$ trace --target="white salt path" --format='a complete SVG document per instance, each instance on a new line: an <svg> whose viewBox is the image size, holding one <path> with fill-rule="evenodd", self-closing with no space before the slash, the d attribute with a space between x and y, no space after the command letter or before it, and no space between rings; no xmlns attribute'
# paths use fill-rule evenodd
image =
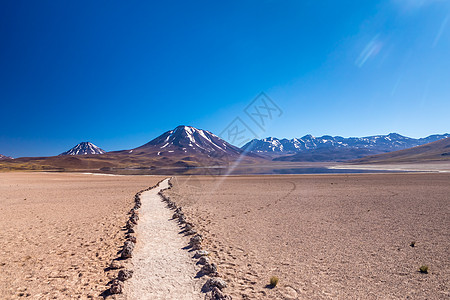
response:
<svg viewBox="0 0 450 300"><path fill-rule="evenodd" d="M133 277L126 282L125 295L127 299L175 299L179 300L186 299L203 299L198 280L194 279L196 272L194 264L189 252L181 249L187 245L187 238L179 233L180 229L174 221L170 221L173 213L157 194L160 190L168 187L168 178L155 188L141 194L142 205L139 211L140 218L137 228L137 241L132 260L134 272Z"/></svg>

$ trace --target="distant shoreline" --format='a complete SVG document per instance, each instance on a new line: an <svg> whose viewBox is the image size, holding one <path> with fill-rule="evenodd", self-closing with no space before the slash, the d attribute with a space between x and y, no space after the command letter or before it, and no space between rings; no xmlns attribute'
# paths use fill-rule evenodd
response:
<svg viewBox="0 0 450 300"><path fill-rule="evenodd" d="M357 164L351 165L347 164L343 165L338 165L327 167L333 169L349 169L347 168L362 170L381 170L394 171L417 172L431 172L446 173L450 172L450 162L432 162L428 163L403 163L381 164Z"/></svg>

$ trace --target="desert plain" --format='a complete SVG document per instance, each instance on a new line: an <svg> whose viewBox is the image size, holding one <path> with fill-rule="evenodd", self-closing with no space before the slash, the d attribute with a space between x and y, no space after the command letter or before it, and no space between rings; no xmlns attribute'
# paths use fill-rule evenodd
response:
<svg viewBox="0 0 450 300"><path fill-rule="evenodd" d="M113 258L117 257L117 252L124 239L122 228L127 218L127 213L132 206L135 193L156 183L163 178L155 176L113 176L75 173L21 173L9 172L0 174L0 299L16 299L21 298L42 299L104 299L100 296L107 288L107 284L115 274L105 270Z"/></svg>
<svg viewBox="0 0 450 300"><path fill-rule="evenodd" d="M213 261L217 261L219 270L229 284L227 291L235 299L448 299L450 295L450 173L404 173L396 174L282 175L278 176L176 177L170 195L200 229L205 237L205 248L209 250ZM274 275L280 279L276 288L268 287L269 280ZM429 267L429 274L420 274L419 269L423 264Z"/></svg>
<svg viewBox="0 0 450 300"><path fill-rule="evenodd" d="M349 174L238 176L176 176L172 178L173 188L165 193L182 208L187 218L204 237L203 248L210 252L210 259L218 265L219 273L228 284L225 291L235 299L444 299L450 297L450 173L399 173L395 174ZM0 251L0 299L11 299L27 297L34 299L49 299L100 298L115 273L104 270L116 256L123 241L123 228L135 193L155 184L165 177L157 176L113 176L73 173L31 173L9 172L0 174L0 238L2 245ZM279 282L275 289L268 286L270 276L278 276ZM423 265L430 267L428 274L421 274L418 268Z"/></svg>

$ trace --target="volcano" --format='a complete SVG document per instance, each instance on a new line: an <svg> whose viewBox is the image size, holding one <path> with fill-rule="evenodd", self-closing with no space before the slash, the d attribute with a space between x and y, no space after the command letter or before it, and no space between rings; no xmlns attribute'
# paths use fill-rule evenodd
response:
<svg viewBox="0 0 450 300"><path fill-rule="evenodd" d="M60 154L60 155L64 156L65 155L90 155L103 154L107 152L97 146L89 142L81 142L69 150Z"/></svg>

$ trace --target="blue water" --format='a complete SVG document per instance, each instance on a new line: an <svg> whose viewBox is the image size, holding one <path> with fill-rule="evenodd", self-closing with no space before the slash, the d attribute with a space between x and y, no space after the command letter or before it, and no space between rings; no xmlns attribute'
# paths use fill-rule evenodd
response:
<svg viewBox="0 0 450 300"><path fill-rule="evenodd" d="M208 175L212 176L231 175L278 175L301 174L350 174L373 173L388 173L403 172L401 171L375 170L347 169L332 169L325 167L263 167L243 168L239 167L232 170L225 168L171 168L149 169L116 169L106 173L111 173L129 175Z"/></svg>

